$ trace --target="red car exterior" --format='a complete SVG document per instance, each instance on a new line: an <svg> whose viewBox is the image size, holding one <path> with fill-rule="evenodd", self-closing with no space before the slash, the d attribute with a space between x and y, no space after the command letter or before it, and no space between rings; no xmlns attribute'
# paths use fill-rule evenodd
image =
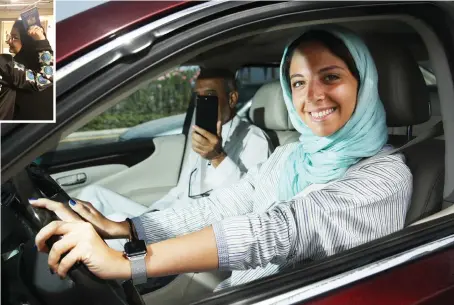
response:
<svg viewBox="0 0 454 305"><path fill-rule="evenodd" d="M64 20L58 23L56 37L58 51L56 60L57 64L78 53L83 53L87 50L98 44L102 41L113 37L119 32L151 18L170 13L176 8L189 4L185 1L112 1L100 5Z"/></svg>
<svg viewBox="0 0 454 305"><path fill-rule="evenodd" d="M345 288L339 289L338 291L329 293L329 295L310 301L304 304L317 305L339 305L356 304L379 305L445 305L454 304L454 248L432 256L424 258L412 263L401 266Z"/></svg>

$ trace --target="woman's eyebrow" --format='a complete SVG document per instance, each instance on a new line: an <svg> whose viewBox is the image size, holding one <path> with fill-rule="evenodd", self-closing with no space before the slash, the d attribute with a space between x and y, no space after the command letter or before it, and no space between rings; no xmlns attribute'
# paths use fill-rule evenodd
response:
<svg viewBox="0 0 454 305"><path fill-rule="evenodd" d="M319 70L319 73L325 72L331 70L336 69L340 69L345 70L345 69L339 66L335 65L330 65L332 66L325 67Z"/></svg>
<svg viewBox="0 0 454 305"><path fill-rule="evenodd" d="M292 75L291 75L290 79L294 78L295 77L305 77L301 74L294 74Z"/></svg>

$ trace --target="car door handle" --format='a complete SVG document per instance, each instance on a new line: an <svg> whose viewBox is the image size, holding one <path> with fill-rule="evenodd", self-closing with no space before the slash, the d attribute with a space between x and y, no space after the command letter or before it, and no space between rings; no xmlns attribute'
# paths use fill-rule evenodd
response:
<svg viewBox="0 0 454 305"><path fill-rule="evenodd" d="M61 186L71 186L85 183L87 179L87 177L85 173L80 173L76 174L62 177L56 179L57 183Z"/></svg>

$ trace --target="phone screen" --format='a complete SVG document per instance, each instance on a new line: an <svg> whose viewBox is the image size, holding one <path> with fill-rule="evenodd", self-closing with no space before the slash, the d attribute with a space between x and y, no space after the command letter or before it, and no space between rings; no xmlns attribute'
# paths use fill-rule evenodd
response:
<svg viewBox="0 0 454 305"><path fill-rule="evenodd" d="M196 99L196 125L202 128L215 135L217 134L218 109L218 96L202 96L198 95Z"/></svg>

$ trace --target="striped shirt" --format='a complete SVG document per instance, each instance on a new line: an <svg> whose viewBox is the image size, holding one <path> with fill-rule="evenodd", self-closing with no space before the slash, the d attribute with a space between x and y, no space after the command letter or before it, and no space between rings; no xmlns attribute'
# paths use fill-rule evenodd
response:
<svg viewBox="0 0 454 305"><path fill-rule="evenodd" d="M249 171L247 175L237 183L230 187L214 191L210 196L193 202L190 206L180 209L168 209L163 211L143 214L133 220L140 238L153 243L200 230L209 225L213 226L217 245L220 270L233 270L231 277L220 284L216 290L245 283L292 267L297 263L323 258L402 229L412 193L412 174L406 165L402 153L363 160L348 169L343 178L330 182L323 187L281 203L277 198L280 173L289 154L295 149L296 142L277 148L267 161Z"/></svg>

